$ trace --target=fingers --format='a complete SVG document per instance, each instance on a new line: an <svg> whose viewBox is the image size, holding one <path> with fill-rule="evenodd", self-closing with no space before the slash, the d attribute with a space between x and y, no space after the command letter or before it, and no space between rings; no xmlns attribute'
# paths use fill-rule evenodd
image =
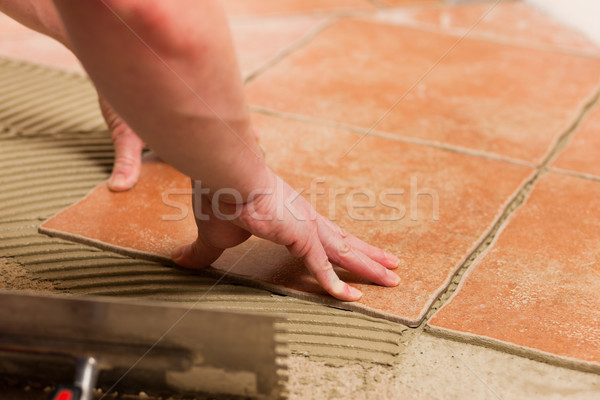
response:
<svg viewBox="0 0 600 400"><path fill-rule="evenodd" d="M347 240L331 231L328 238L322 238L325 244L325 248L330 259L339 266L355 274L365 278L372 282L385 286L397 286L400 282L400 278L395 273L366 255L363 252L349 244Z"/></svg>
<svg viewBox="0 0 600 400"><path fill-rule="evenodd" d="M141 169L141 153L145 144L130 128L119 116L102 96L99 96L99 103L102 114L111 133L112 140L115 148L115 159L112 173L108 183L109 189L113 191L126 191L133 187L137 182Z"/></svg>
<svg viewBox="0 0 600 400"><path fill-rule="evenodd" d="M328 227L333 231L338 233L345 241L349 245L353 248L363 253L371 259L387 268L392 269L397 268L400 263L399 258L377 247L371 245L361 240L355 236L347 232L328 219L322 216L320 216L319 222L322 223Z"/></svg>
<svg viewBox="0 0 600 400"><path fill-rule="evenodd" d="M357 301L362 295L362 293L339 279L328 259L327 255L317 235L308 235L307 242L300 246L296 243L288 247L292 255L303 258L305 264L311 273L325 290L333 296L342 301Z"/></svg>
<svg viewBox="0 0 600 400"><path fill-rule="evenodd" d="M174 250L171 256L174 262L183 267L194 269L206 267L216 260L221 255L224 250L215 247L205 243L205 242L200 235L199 238L194 242L188 245L180 247Z"/></svg>
<svg viewBox="0 0 600 400"><path fill-rule="evenodd" d="M118 191L123 191L128 190L135 185L139 177L141 170L141 155L144 144L142 140L129 129L126 129L114 139L115 155L115 159L112 173L108 183L109 190Z"/></svg>

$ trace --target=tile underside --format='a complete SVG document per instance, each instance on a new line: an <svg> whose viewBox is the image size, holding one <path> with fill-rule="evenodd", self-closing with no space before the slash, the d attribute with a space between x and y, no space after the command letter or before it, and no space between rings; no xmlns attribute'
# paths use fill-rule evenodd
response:
<svg viewBox="0 0 600 400"><path fill-rule="evenodd" d="M597 200L600 196L600 183L579 178L551 173L540 178L527 201L514 215L488 251L470 271L453 296L427 323L434 331L464 337L475 341L499 343L515 349L530 348L546 357L553 357L568 364L598 371L600 367L600 271L598 264L600 257L600 242L598 238L600 223Z"/></svg>
<svg viewBox="0 0 600 400"><path fill-rule="evenodd" d="M364 296L359 303L339 303L325 294L299 261L289 256L285 248L255 238L226 252L213 266L220 273L234 267L229 273L248 283L286 294L356 310L416 326L439 293L446 287L452 275L491 227L510 199L533 171L526 167L368 136L348 155L343 154L361 137L355 134L301 122L255 115L255 123L261 133L261 142L267 152L267 163L295 188L304 190L308 199L313 192L317 210L359 237L402 257L402 262L397 271L403 281L398 288L384 288L370 284L340 270L341 276L364 292ZM188 179L170 167L155 160L146 160L140 181L131 192L116 194L109 192L104 184L97 187L84 199L43 224L41 228L44 232L138 256L168 262L172 249L195 240L196 232L190 204ZM372 194L376 205L369 208L367 195L357 195L353 190ZM360 207L348 209L349 196L354 196ZM497 184L492 188L486 184L490 176L496 176ZM434 212L434 196L439 205L439 214ZM177 221L182 209L186 219ZM330 197L336 192L343 192L336 199Z"/></svg>

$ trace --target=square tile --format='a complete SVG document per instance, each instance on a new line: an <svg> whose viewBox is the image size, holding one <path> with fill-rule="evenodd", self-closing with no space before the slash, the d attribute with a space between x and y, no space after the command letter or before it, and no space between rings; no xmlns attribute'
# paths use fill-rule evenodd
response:
<svg viewBox="0 0 600 400"><path fill-rule="evenodd" d="M567 147L557 158L552 164L553 168L594 175L600 178L600 107L597 106L585 119L580 127L575 133Z"/></svg>
<svg viewBox="0 0 600 400"><path fill-rule="evenodd" d="M247 77L283 51L306 36L327 19L325 17L311 16L289 16L287 17L269 17L255 18L233 19L230 23L239 62L243 75Z"/></svg>
<svg viewBox="0 0 600 400"><path fill-rule="evenodd" d="M473 340L497 341L519 350L525 348L573 363L583 363L598 369L600 365L600 213L598 206L600 195L600 183L550 172L539 180L525 204L517 210L488 252L471 269L452 298L434 315L429 324L433 329Z"/></svg>
<svg viewBox="0 0 600 400"><path fill-rule="evenodd" d="M477 36L494 38L512 41L516 43L535 45L545 45L563 49L581 51L592 54L600 55L600 48L584 35L565 26L531 5L520 1L506 1L497 3L489 1L467 4L435 7L406 9L396 12L396 17L403 16L402 21L424 26L432 26L462 34L473 28L470 34ZM394 13L383 13L381 18L393 21Z"/></svg>
<svg viewBox="0 0 600 400"><path fill-rule="evenodd" d="M374 8L370 1L366 0L224 0L223 3L228 14L232 16L261 15L311 13L329 11L368 10Z"/></svg>
<svg viewBox="0 0 600 400"><path fill-rule="evenodd" d="M457 45L458 37L402 27L345 19L326 29L308 44L281 61L248 86L248 98L252 105L282 112L298 114L368 129L381 119L374 129L400 136L442 143L539 164L558 138L577 117L600 83L600 60L465 38ZM452 48L442 62L435 63ZM431 72L419 83L417 82L432 68Z"/></svg>
<svg viewBox="0 0 600 400"><path fill-rule="evenodd" d="M453 274L488 231L516 191L534 172L528 167L375 137L363 137L360 150L342 156L361 137L357 134L303 122L254 115L255 123L261 134L261 143L266 150L269 165L311 201L320 212L359 237L400 257L403 261L397 271L403 281L398 288L385 288L370 284L340 270L340 275L364 292L359 303L341 303L326 295L299 260L292 258L284 248L255 238L226 252L212 267L220 271L228 271L242 281L278 292L376 315L417 326L438 295L448 284ZM146 160L139 184L129 192L116 194L108 191L105 184L99 186L84 199L43 224L41 231L130 254L167 262L173 247L192 241L196 235L188 196L180 193L189 193L187 178L160 162ZM185 218L178 218L180 208L188 212ZM488 182L493 175L494 185Z"/></svg>

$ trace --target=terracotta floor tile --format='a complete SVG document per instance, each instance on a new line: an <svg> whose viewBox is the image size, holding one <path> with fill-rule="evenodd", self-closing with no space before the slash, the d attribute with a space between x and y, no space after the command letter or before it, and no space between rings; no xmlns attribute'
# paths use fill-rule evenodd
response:
<svg viewBox="0 0 600 400"><path fill-rule="evenodd" d="M552 164L552 167L572 171L593 175L600 177L600 107L596 107L586 118L579 130L575 133L568 146L558 157Z"/></svg>
<svg viewBox="0 0 600 400"><path fill-rule="evenodd" d="M600 84L600 60L541 51L477 40L465 39L377 125L376 129L401 136L429 140L533 162L540 162L556 139L572 122ZM407 28L353 20L343 20L321 33L307 45L284 59L248 86L248 98L256 106L369 128L389 110L457 41L457 37Z"/></svg>
<svg viewBox="0 0 600 400"><path fill-rule="evenodd" d="M366 0L224 0L224 4L228 14L233 16L248 15L264 15L281 14L310 13L326 11L336 11L374 9L374 7L370 1Z"/></svg>
<svg viewBox="0 0 600 400"><path fill-rule="evenodd" d="M368 284L346 273L342 275L365 293L360 303L344 306L415 325L419 322L431 303L472 248L477 244L516 190L533 171L526 167L373 137L364 138L361 151L340 159L346 150L359 139L359 135L311 124L256 115L255 122L261 133L261 143L266 149L268 163L296 188L314 192L318 210L358 236L400 256L403 261L398 270L403 282L398 288L384 288ZM139 184L127 193L113 194L102 184L83 200L43 224L44 231L106 247L117 246L125 249L126 254L153 255L164 261L175 246L192 241L196 236L191 213L181 221L162 220L162 216L178 216L178 207L165 205L161 200L184 203L189 208L189 198L183 194L189 186L187 179L163 163L146 161ZM324 293L299 261L289 256L285 248L256 239L226 252L213 266L224 271L235 265L234 273L247 279L262 281L261 286L280 292L323 302L336 302ZM359 208L369 197L350 193L363 188L373 191L373 196L385 196L384 203L376 201L376 208ZM434 220L434 209L431 191L436 191L439 199L439 221ZM358 206L347 213L346 201L355 197ZM330 201L335 189L345 194ZM490 177L494 177L495 185L488 185ZM316 196L318 191L324 191L325 195ZM247 250L251 251L240 260Z"/></svg>
<svg viewBox="0 0 600 400"><path fill-rule="evenodd" d="M409 21L421 25L434 26L460 33L464 33L477 24L470 34L475 35L482 35L527 44L539 44L573 50L578 50L600 55L600 48L584 35L563 25L533 6L519 1L507 1L499 3L492 8L495 3L490 1L476 4L465 4L461 5L399 10L396 14L404 22ZM393 20L394 13L381 13L384 19ZM480 21L483 15L487 15Z"/></svg>
<svg viewBox="0 0 600 400"><path fill-rule="evenodd" d="M245 19L235 19L231 21L231 27L240 65L243 75L247 76L272 59L289 46L302 38L323 22L326 18L313 16L291 16L289 17L274 17Z"/></svg>
<svg viewBox="0 0 600 400"><path fill-rule="evenodd" d="M488 338L570 359L593 363L600 368L600 211L597 206L600 195L600 183L552 173L542 177L535 187L525 205L519 209L486 255L470 272L453 298L428 322L435 329L456 334Z"/></svg>
<svg viewBox="0 0 600 400"><path fill-rule="evenodd" d="M385 6L407 6L427 4L439 4L443 2L445 0L378 0L378 3Z"/></svg>

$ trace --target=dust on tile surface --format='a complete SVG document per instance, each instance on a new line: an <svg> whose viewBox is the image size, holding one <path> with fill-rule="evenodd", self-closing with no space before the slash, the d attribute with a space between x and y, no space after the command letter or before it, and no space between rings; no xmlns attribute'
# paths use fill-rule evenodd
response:
<svg viewBox="0 0 600 400"><path fill-rule="evenodd" d="M600 212L598 206L600 195L600 183L550 172L539 179L526 203L515 213L488 252L472 269L453 298L427 322L432 328L453 334L489 338L512 345L525 347L578 362L588 363L596 369L600 368L600 237Z"/></svg>
<svg viewBox="0 0 600 400"><path fill-rule="evenodd" d="M356 134L302 122L255 115L256 125L261 132L261 142L267 152L267 162L294 187L305 190L321 213L364 240L398 255L403 261L397 272L403 281L398 288L384 288L372 285L344 272L339 274L365 293L360 303L343 306L415 325L419 323L430 305L468 254L486 233L513 195L532 173L532 169L514 164L480 158L374 137L365 137L349 154L343 155L362 137ZM138 185L131 192L113 194L102 184L82 201L42 225L44 229L70 233L147 254L157 254L167 260L174 247L194 241L196 233L189 203L189 184L186 178L162 163L148 162ZM213 266L223 272L235 265L232 273L263 282L274 290L310 297L322 301L329 299L299 261L289 256L285 248L260 240L252 240L225 253ZM485 184L490 176L497 176L497 184L492 188ZM183 221L172 221L187 212Z"/></svg>
<svg viewBox="0 0 600 400"><path fill-rule="evenodd" d="M575 172L592 175L600 178L600 107L596 107L586 116L578 130L575 133L567 147L551 165L555 168Z"/></svg>
<svg viewBox="0 0 600 400"><path fill-rule="evenodd" d="M401 27L350 19L344 19L323 31L309 43L280 62L248 85L248 99L253 106L356 126L366 129L373 128L398 136L430 141L496 154L533 163L540 163L557 139L569 126L600 85L600 60L466 38L460 41L454 36Z"/></svg>
<svg viewBox="0 0 600 400"><path fill-rule="evenodd" d="M544 45L571 51L580 51L591 54L600 55L600 48L584 35L557 22L531 5L518 1L502 1L500 2L476 2L457 5L442 5L438 7L418 8L400 8L391 12L381 12L381 20L393 22L395 18L407 23L430 27L436 27L459 34L463 34L470 30L469 36L484 37L528 45Z"/></svg>

